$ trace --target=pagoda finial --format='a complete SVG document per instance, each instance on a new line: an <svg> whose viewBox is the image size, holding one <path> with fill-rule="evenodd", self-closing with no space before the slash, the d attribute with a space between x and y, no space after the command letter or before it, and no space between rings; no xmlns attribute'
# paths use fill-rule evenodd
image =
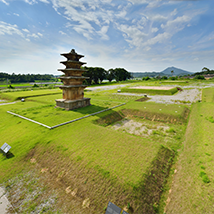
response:
<svg viewBox="0 0 214 214"><path fill-rule="evenodd" d="M75 49L73 49L69 52L71 53L76 54Z"/></svg>

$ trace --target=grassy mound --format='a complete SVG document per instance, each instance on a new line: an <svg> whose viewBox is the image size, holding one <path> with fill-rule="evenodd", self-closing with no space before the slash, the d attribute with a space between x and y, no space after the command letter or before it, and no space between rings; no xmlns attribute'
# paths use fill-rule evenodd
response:
<svg viewBox="0 0 214 214"><path fill-rule="evenodd" d="M121 120L125 117L130 117L135 118L146 119L152 121L157 121L166 123L181 124L186 123L189 115L190 109L184 106L170 105L160 104L148 103L144 103L138 102L140 103L135 104L135 102L130 103L132 104L128 104L116 112L106 112L105 116L101 117L97 120L94 122L96 123L103 126L107 126L113 123Z"/></svg>
<svg viewBox="0 0 214 214"><path fill-rule="evenodd" d="M176 87L169 90L164 90L148 89L138 89L130 88L126 87L128 88L123 88L122 87L121 92L134 93L144 93L154 95L172 95L176 93L177 91L178 93L178 89Z"/></svg>
<svg viewBox="0 0 214 214"><path fill-rule="evenodd" d="M162 146L157 154L157 155L144 175L142 180L138 187L134 187L134 189L136 196L136 204L138 204L138 208L135 212L140 214L141 213L151 213L149 214L157 213L159 209L159 203L162 191L165 184L167 180L167 178L169 174L170 168L173 162L174 154L175 153L170 150Z"/></svg>
<svg viewBox="0 0 214 214"><path fill-rule="evenodd" d="M144 119L150 120L153 121L157 121L161 122L168 123L180 124L185 123L187 122L187 118L189 113L189 109L187 108L185 108L181 115L175 116L173 115L156 112L153 113L153 112L143 110L125 109L124 109L120 111L124 114L123 115L131 117L138 117Z"/></svg>
<svg viewBox="0 0 214 214"><path fill-rule="evenodd" d="M119 112L113 111L115 112L110 111L107 113L108 114L94 121L94 123L102 126L107 126L118 121L122 120L125 117Z"/></svg>

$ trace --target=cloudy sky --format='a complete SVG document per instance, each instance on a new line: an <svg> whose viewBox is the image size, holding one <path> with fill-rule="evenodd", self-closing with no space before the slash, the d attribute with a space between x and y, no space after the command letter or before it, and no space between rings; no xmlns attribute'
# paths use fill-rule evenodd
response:
<svg viewBox="0 0 214 214"><path fill-rule="evenodd" d="M78 53L85 56L82 61L87 62L87 66L102 67L106 69L122 67L131 72L157 71L161 71L170 66L174 66L188 71L195 72L201 71L204 66L214 70L214 0L111 0L0 0L0 72L15 73L33 73L62 74L56 70L65 67L58 62L65 60L59 53L66 53L73 49Z"/></svg>

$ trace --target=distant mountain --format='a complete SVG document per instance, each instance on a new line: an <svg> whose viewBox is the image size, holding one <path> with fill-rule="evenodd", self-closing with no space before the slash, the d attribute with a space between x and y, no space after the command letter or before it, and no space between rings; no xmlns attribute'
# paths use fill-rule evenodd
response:
<svg viewBox="0 0 214 214"><path fill-rule="evenodd" d="M169 67L164 70L160 72L132 72L131 73L134 78L139 78L145 77L147 76L152 77L161 76L159 77L165 76L169 76L167 77L174 75L172 76L181 76L190 74L191 75L194 73L187 71L174 67ZM173 74L171 72L173 69Z"/></svg>
<svg viewBox="0 0 214 214"><path fill-rule="evenodd" d="M135 78L140 78L149 76L150 77L155 77L160 75L160 73L158 72L131 72L131 75Z"/></svg>
<svg viewBox="0 0 214 214"><path fill-rule="evenodd" d="M161 73L167 75L172 75L171 71L173 71L173 75L177 76L182 75L186 75L191 74L189 75L194 74L188 71L184 70L174 67L169 67L164 70L159 73Z"/></svg>

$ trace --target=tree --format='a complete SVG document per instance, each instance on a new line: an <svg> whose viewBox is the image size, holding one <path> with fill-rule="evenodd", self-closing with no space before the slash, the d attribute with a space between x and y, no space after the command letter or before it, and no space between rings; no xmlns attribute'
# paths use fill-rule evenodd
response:
<svg viewBox="0 0 214 214"><path fill-rule="evenodd" d="M95 67L94 72L94 77L96 75L97 76L100 83L102 83L102 82L105 78L106 80L107 74L106 70L100 67Z"/></svg>
<svg viewBox="0 0 214 214"><path fill-rule="evenodd" d="M173 76L174 71L172 69L171 73Z"/></svg>
<svg viewBox="0 0 214 214"><path fill-rule="evenodd" d="M207 68L205 66L202 70L203 73L206 74L210 72L211 71Z"/></svg>
<svg viewBox="0 0 214 214"><path fill-rule="evenodd" d="M164 76L160 78L163 80L167 80L168 79L167 76Z"/></svg>
<svg viewBox="0 0 214 214"><path fill-rule="evenodd" d="M104 79L106 79L107 72L106 71L106 70L100 67L86 67L86 66L81 68L86 71L83 74L83 76L88 77L90 78L85 80L87 84L91 85L93 83L97 84L101 83Z"/></svg>
<svg viewBox="0 0 214 214"><path fill-rule="evenodd" d="M150 77L148 76L144 77L141 79L147 81L150 80Z"/></svg>
<svg viewBox="0 0 214 214"><path fill-rule="evenodd" d="M115 78L117 82L120 81L124 81L131 78L131 73L127 71L123 68L115 68L114 70Z"/></svg>
<svg viewBox="0 0 214 214"><path fill-rule="evenodd" d="M112 68L108 70L107 73L106 77L109 82L111 82L114 78L115 80L115 75L114 68L113 70Z"/></svg>
<svg viewBox="0 0 214 214"><path fill-rule="evenodd" d="M204 79L206 78L202 75L197 75L193 78L196 79L206 80Z"/></svg>

